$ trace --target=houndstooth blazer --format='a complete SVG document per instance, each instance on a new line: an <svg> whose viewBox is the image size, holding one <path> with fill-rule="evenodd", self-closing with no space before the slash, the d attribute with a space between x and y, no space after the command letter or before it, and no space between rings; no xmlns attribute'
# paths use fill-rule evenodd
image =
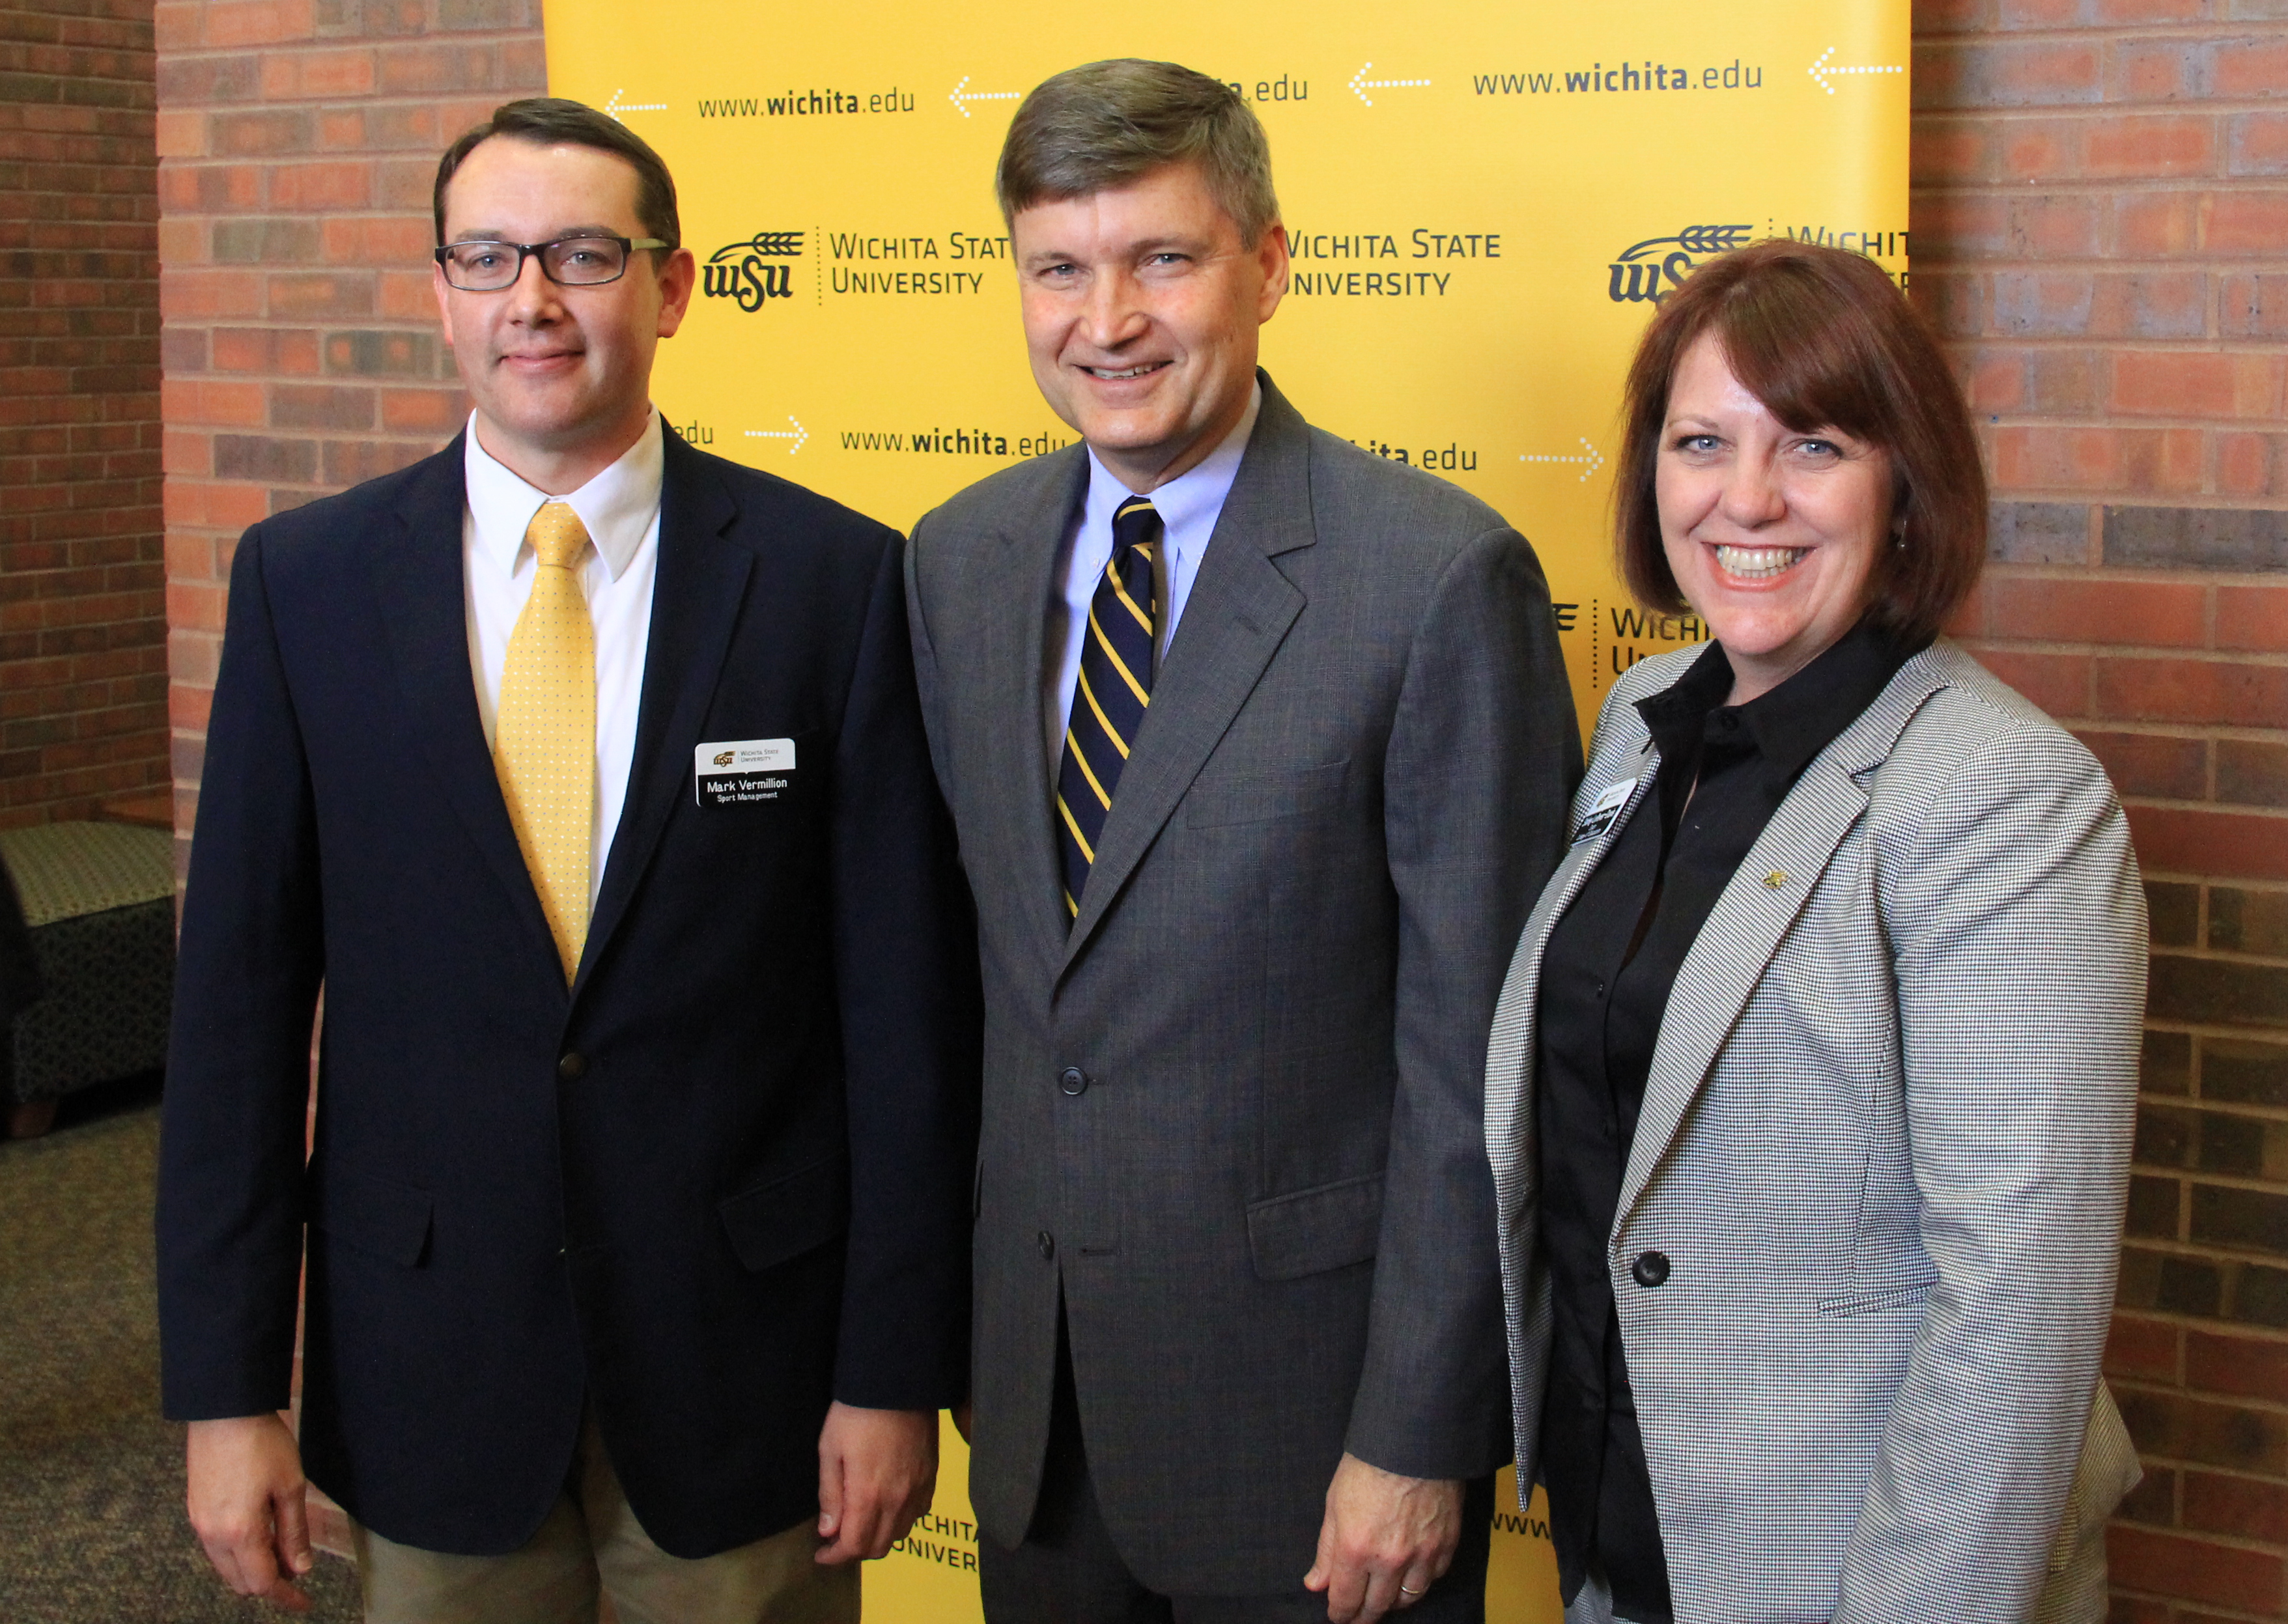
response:
<svg viewBox="0 0 2288 1624"><path fill-rule="evenodd" d="M1607 1254L1680 1624L2097 1620L2105 1612L2102 1523L2139 1474L2133 1448L2097 1374L2115 1287L2147 967L2144 901L2123 814L2101 769L2077 742L1944 639L1907 662L1870 707L1808 766L1726 888L1679 972L1660 1034ZM1537 902L1514 955L1490 1040L1486 1132L1496 1184L1521 1485L1531 1482L1552 1333L1548 1278L1537 1249L1534 1024L1541 958L1552 928L1654 784L1658 760L1633 701L1674 682L1700 651L1686 648L1633 667L1606 701L1574 810L1577 837ZM1649 1250L1670 1260L1664 1284L1638 1285L1631 1264ZM1601 795L1633 779L1617 818L1586 818Z"/></svg>

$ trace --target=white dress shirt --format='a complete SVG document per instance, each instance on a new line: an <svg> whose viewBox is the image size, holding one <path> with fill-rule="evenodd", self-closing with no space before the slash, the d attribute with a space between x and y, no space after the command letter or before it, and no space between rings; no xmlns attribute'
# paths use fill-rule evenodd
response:
<svg viewBox="0 0 2288 1624"><path fill-rule="evenodd" d="M563 499L574 509L592 539L578 569L593 627L596 669L596 787L592 828L590 905L594 906L624 801L632 759L655 580L663 458L663 429L656 410L633 446L615 463ZM465 439L466 508L464 525L463 558L469 647L478 704L488 749L493 745L504 667L510 638L531 592L537 560L524 535L536 511L551 498L494 459L481 445L473 412Z"/></svg>
<svg viewBox="0 0 2288 1624"><path fill-rule="evenodd" d="M1050 606L1044 714L1047 721L1047 762L1053 787L1061 769L1066 731L1084 641L1090 603L1113 551L1113 513L1133 495L1089 449L1090 481L1083 507L1062 543L1057 575L1058 595ZM1207 457L1186 472L1148 494L1164 527L1156 574L1161 608L1156 629L1157 660L1164 661L1202 560L1245 452L1262 400L1259 382L1239 422Z"/></svg>

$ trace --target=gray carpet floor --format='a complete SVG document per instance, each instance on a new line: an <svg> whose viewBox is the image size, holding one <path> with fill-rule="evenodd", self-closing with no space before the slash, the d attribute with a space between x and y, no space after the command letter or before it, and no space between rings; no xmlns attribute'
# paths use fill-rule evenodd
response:
<svg viewBox="0 0 2288 1624"><path fill-rule="evenodd" d="M159 1115L147 1088L140 1096L73 1111L49 1137L0 1144L0 1620L6 1624L190 1624L288 1616L229 1595L208 1567L183 1515L182 1428L161 1419L150 1224ZM315 1621L356 1619L355 1575L346 1563L322 1554L310 1584Z"/></svg>

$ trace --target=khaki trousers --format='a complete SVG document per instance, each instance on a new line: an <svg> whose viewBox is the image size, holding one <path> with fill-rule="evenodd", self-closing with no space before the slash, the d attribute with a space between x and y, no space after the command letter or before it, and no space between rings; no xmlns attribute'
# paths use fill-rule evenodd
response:
<svg viewBox="0 0 2288 1624"><path fill-rule="evenodd" d="M528 1545L503 1557L474 1557L433 1552L397 1543L353 1524L366 1624L598 1624L600 1596L608 1596L619 1624L856 1624L861 1613L858 1565L822 1567L813 1559L819 1542L809 1523L702 1560L677 1558L660 1549L640 1526L607 1456L592 1413L585 1421L567 1488Z"/></svg>

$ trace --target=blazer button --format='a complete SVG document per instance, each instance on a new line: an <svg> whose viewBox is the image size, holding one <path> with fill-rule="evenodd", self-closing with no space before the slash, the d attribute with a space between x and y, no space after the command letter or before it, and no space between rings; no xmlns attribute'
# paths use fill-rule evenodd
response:
<svg viewBox="0 0 2288 1624"><path fill-rule="evenodd" d="M1062 1093L1070 1097L1077 1097L1084 1093L1091 1082L1086 1073L1077 1067L1067 1067L1060 1074L1060 1087Z"/></svg>
<svg viewBox="0 0 2288 1624"><path fill-rule="evenodd" d="M567 1081L576 1081L585 1076L588 1067L586 1058L576 1051L568 1051L560 1058L556 1070L560 1079Z"/></svg>
<svg viewBox="0 0 2288 1624"><path fill-rule="evenodd" d="M1639 1254L1631 1265L1632 1276L1640 1286L1649 1288L1657 1287L1665 1282L1671 1273L1671 1262L1665 1254L1656 1250L1648 1250Z"/></svg>
<svg viewBox="0 0 2288 1624"><path fill-rule="evenodd" d="M1037 1247L1040 1256L1045 1261L1053 1259L1055 1249L1055 1242L1051 1233L1045 1230L1038 1232L1037 1239Z"/></svg>

